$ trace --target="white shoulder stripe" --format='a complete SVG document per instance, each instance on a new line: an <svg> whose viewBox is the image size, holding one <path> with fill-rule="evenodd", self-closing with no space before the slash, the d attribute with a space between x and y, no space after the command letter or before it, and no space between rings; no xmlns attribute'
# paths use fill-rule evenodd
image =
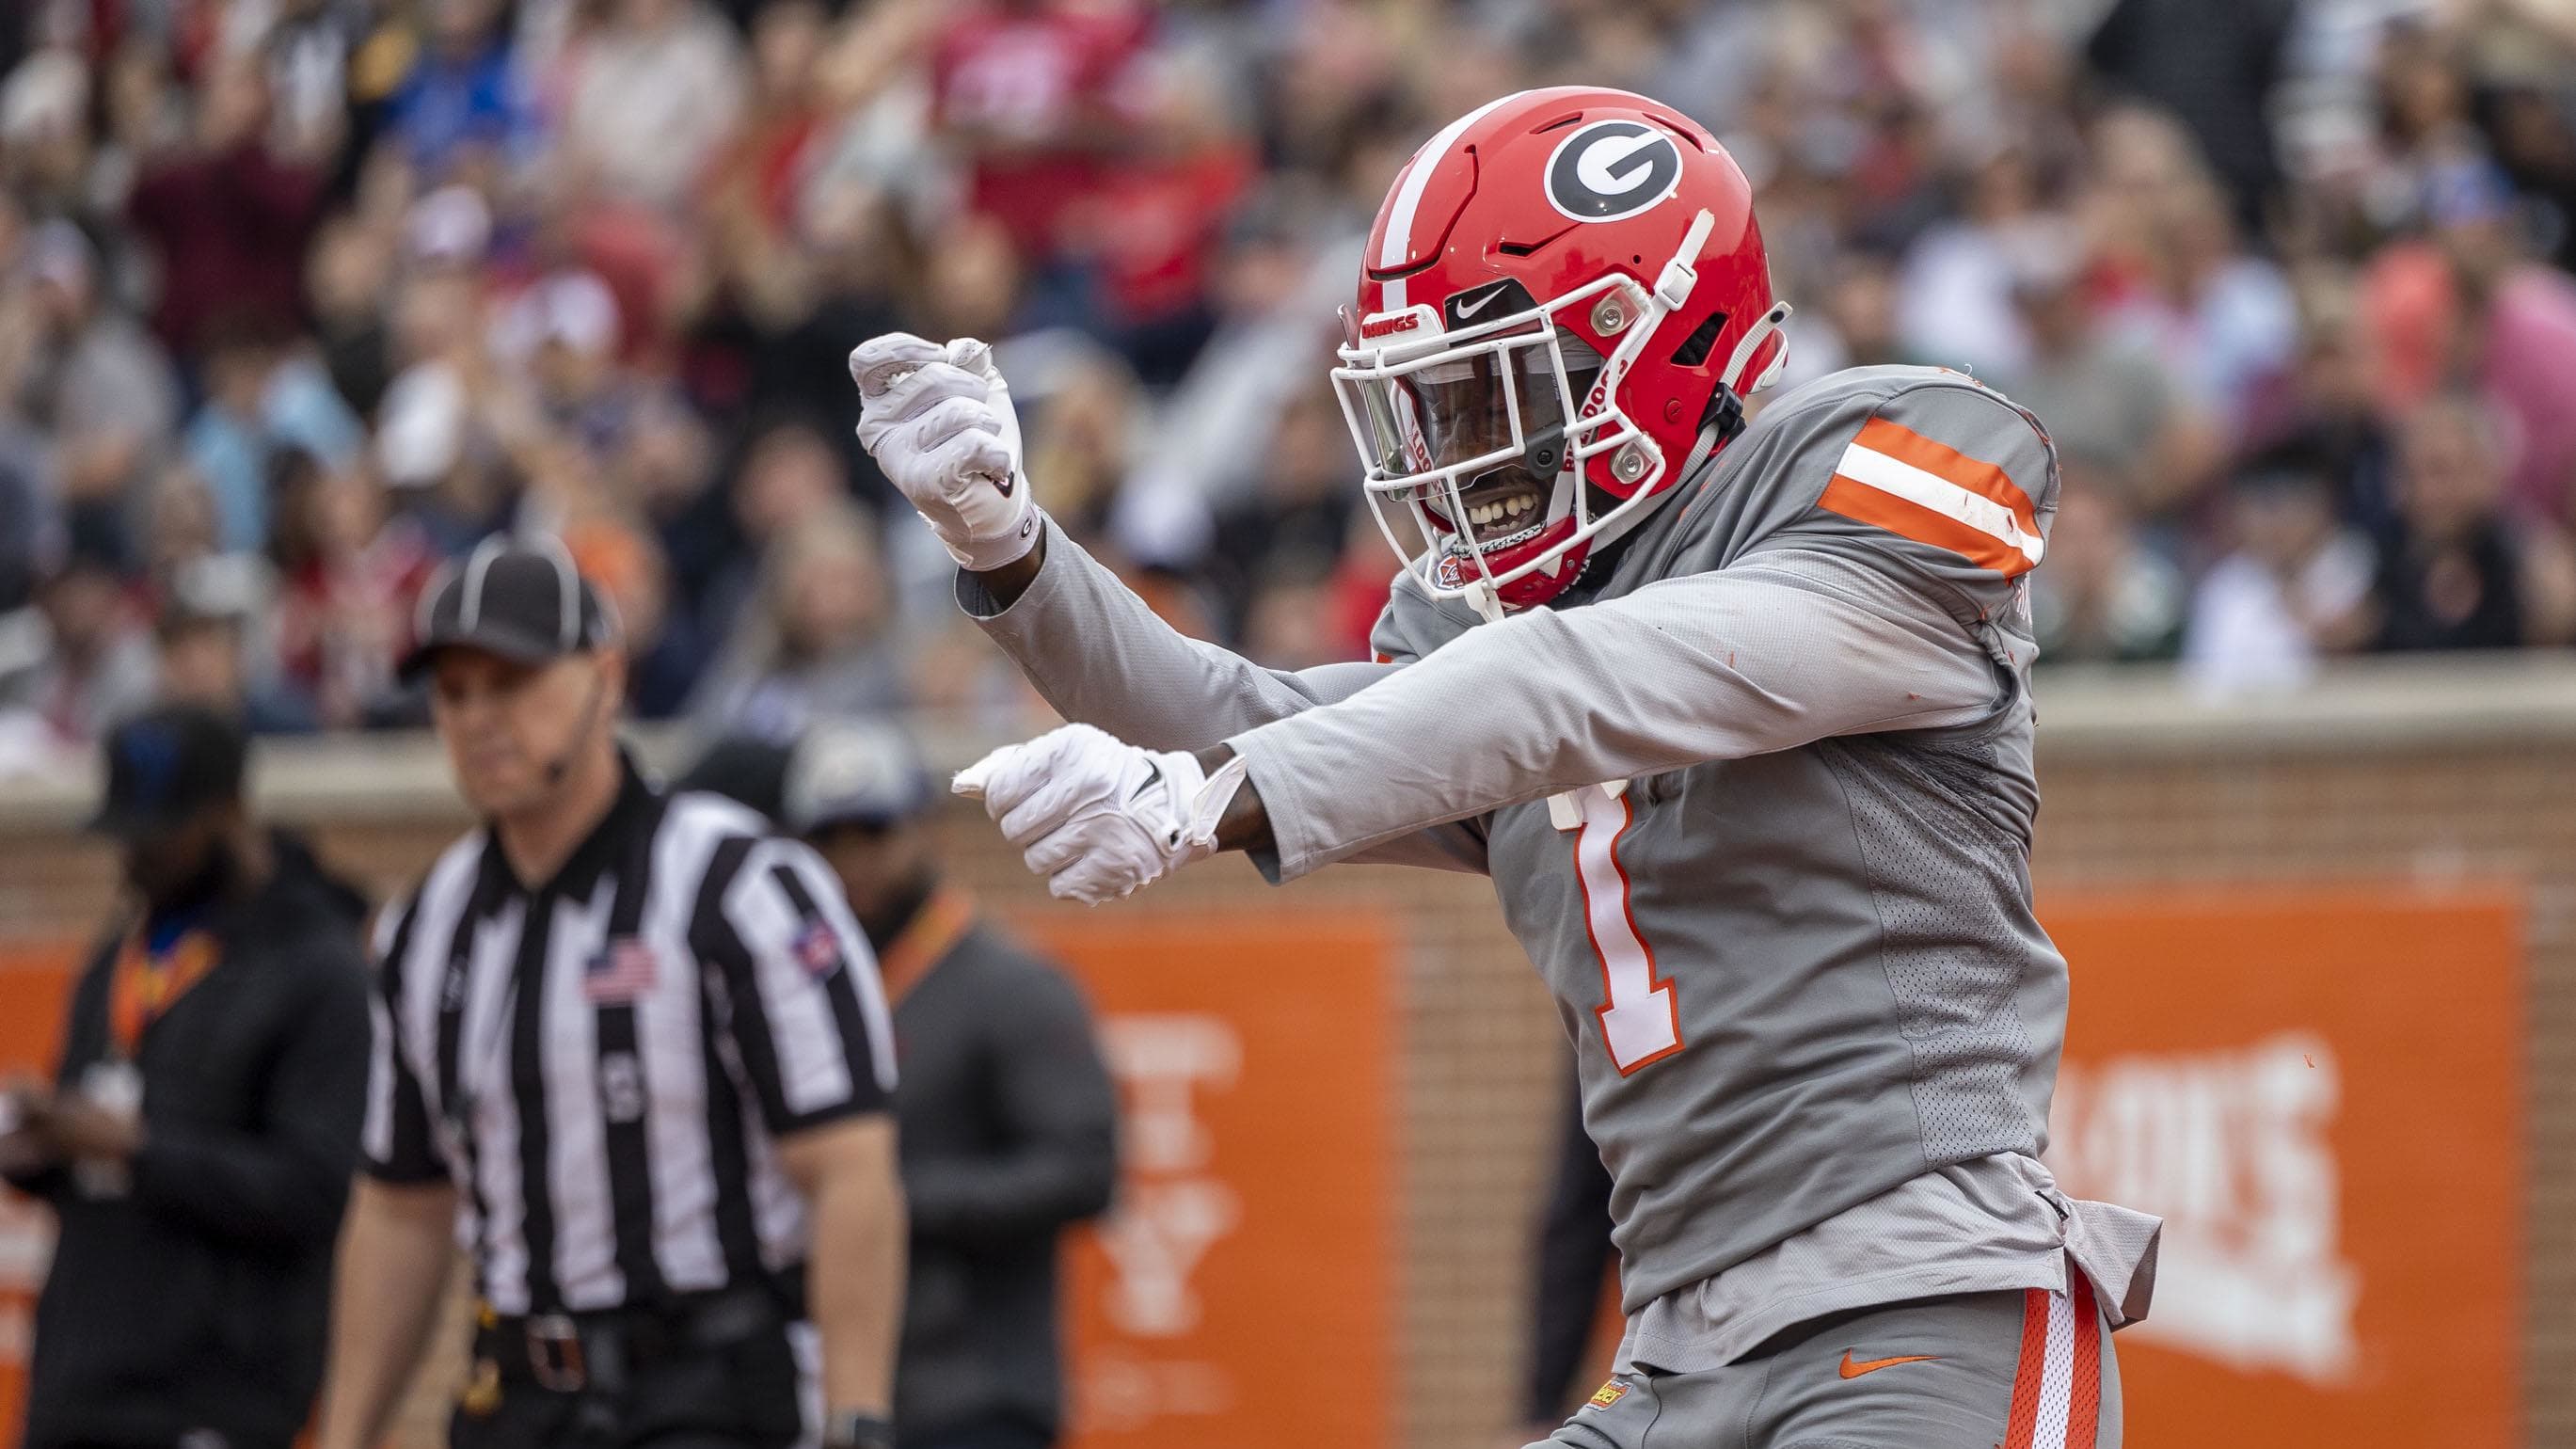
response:
<svg viewBox="0 0 2576 1449"><path fill-rule="evenodd" d="M2041 561L2045 541L2037 534L2024 532L2011 511L1993 500L1907 462L1855 442L1848 445L1835 470L1841 476L1954 519L2014 549L2034 565Z"/></svg>

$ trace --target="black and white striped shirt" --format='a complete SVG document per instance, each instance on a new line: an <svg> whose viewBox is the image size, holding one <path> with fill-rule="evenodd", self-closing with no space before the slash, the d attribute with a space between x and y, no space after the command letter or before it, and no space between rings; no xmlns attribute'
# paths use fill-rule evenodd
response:
<svg viewBox="0 0 2576 1449"><path fill-rule="evenodd" d="M712 794L655 792L630 767L615 807L549 883L521 885L486 829L446 849L413 895L382 913L377 938L376 1044L363 1142L368 1172L395 1182L452 1181L461 1193L460 1236L474 1251L481 1295L501 1315L636 1305L795 1268L804 1259L805 1207L777 1163L776 1139L834 1119L888 1109L895 1078L892 1033L873 958L826 866L807 846L772 836L754 813Z"/></svg>

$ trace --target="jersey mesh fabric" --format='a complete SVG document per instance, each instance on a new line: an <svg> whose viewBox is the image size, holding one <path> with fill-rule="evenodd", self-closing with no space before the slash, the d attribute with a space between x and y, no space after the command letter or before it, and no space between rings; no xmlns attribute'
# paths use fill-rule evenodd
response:
<svg viewBox="0 0 2576 1449"><path fill-rule="evenodd" d="M1860 851L1885 934L1881 957L1896 1002L1900 1030L1915 1054L1914 1092L1927 1160L1940 1165L2003 1151L2037 1153L2039 1129L2020 1084L2035 1047L2015 1008L2023 974L2037 962L2015 929L2003 895L2014 882L1996 863L2020 858L2023 847L1956 788L1965 779L1992 778L1994 753L1983 741L1933 747L1917 739L1900 745L1874 737L1848 737L1823 743L1822 752L1841 778L1853 813Z"/></svg>

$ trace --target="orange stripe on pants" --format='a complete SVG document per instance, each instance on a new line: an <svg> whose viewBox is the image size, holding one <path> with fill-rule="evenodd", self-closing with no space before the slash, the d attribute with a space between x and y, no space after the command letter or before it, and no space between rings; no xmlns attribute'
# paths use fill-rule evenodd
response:
<svg viewBox="0 0 2576 1449"><path fill-rule="evenodd" d="M2075 1349L2071 1375L2067 1438L2068 1449L2095 1449L2101 1392L2100 1342L2102 1327L2089 1280L2079 1269L2070 1273L2074 1297Z"/></svg>
<svg viewBox="0 0 2576 1449"><path fill-rule="evenodd" d="M2025 1290L2025 1311L2021 1350L2015 1379L2006 1440L2001 1449L2032 1449L2046 1353L2050 1294L2044 1289Z"/></svg>

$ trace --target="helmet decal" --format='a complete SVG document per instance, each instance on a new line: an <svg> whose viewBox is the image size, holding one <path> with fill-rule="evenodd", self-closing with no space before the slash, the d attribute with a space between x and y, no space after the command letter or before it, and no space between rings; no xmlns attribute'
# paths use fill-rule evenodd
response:
<svg viewBox="0 0 2576 1449"><path fill-rule="evenodd" d="M1677 142L1662 129L1631 119L1607 119L1575 130L1558 145L1545 170L1544 188L1551 204L1562 214L1580 223L1617 221L1641 213L1675 193L1684 167Z"/></svg>

